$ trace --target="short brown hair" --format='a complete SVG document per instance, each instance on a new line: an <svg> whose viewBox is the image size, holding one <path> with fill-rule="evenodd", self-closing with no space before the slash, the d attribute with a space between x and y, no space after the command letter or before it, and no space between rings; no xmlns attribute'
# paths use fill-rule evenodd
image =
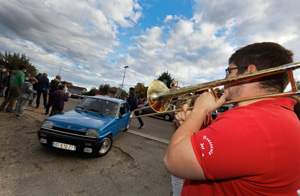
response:
<svg viewBox="0 0 300 196"><path fill-rule="evenodd" d="M293 61L293 53L289 50L286 49L282 46L276 43L268 42L263 42L261 43L256 43L248 45L236 51L229 59L229 64L233 64L240 68L237 74L242 74L246 71L248 66L252 64L256 66L257 70L261 70L278 66L294 62ZM266 89L271 92L283 92L287 85L289 81L287 73L276 74L258 79L260 82L260 87Z"/></svg>
<svg viewBox="0 0 300 196"><path fill-rule="evenodd" d="M29 79L30 83L32 81L36 83L38 83L38 80L34 77L30 77Z"/></svg>

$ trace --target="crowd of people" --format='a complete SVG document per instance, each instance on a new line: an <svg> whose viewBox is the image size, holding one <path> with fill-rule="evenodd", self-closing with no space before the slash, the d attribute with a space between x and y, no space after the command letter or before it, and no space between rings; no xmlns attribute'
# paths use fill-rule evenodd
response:
<svg viewBox="0 0 300 196"><path fill-rule="evenodd" d="M41 107L40 106L40 99L43 95L43 103L45 111L45 115L48 115L50 108L52 108L49 116L63 112L64 106L64 102L68 101L67 83L61 81L61 76L57 75L55 79L50 82L49 81L47 73L40 73L35 77L31 77L30 73L26 73L26 66L20 65L17 70L8 70L2 65L0 65L0 96L3 96L5 100L3 102L0 107L0 111L4 111L12 113L15 113L15 117L24 117L23 113L27 105L37 108ZM37 105L33 106L33 103L34 99Z"/></svg>

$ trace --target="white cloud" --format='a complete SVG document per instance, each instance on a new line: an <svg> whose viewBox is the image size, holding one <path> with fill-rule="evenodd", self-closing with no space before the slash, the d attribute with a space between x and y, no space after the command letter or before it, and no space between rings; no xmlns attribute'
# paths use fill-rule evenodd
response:
<svg viewBox="0 0 300 196"><path fill-rule="evenodd" d="M140 10L142 9L139 4L135 1L129 0L100 0L102 1L97 1L98 6L99 6L106 16L119 24L124 27L133 26L132 22L136 23L137 21L141 16L141 12L139 11L136 12L135 10Z"/></svg>
<svg viewBox="0 0 300 196"><path fill-rule="evenodd" d="M238 1L234 0L195 0L193 6L193 18L187 18L181 14L173 15L166 12L161 26L147 26L138 22L144 17L150 3L143 4L136 0L88 0L84 1L60 0L49 0L45 1L31 0L0 1L0 51L4 51L25 53L32 63L42 72L48 72L49 76L54 77L62 66L62 77L75 84L90 88L105 83L116 86L122 82L124 71L124 66L130 66L126 71L125 87L134 86L138 81L147 85L165 71L169 72L180 84L186 86L224 78L224 69L230 56L237 48L254 42L271 41L278 42L295 53L295 61L300 61L299 37L300 23L300 15L298 10L300 4L298 0L285 1L275 0L271 1L255 0ZM126 35L131 35L132 44L126 48L126 43L121 39ZM300 78L300 72L296 71L296 78Z"/></svg>
<svg viewBox="0 0 300 196"><path fill-rule="evenodd" d="M260 0L241 2L233 0L223 1L215 1L195 0L194 15L190 20L185 19L176 15L166 15L164 21L166 26L154 28L162 30L155 36L149 36L149 29L143 35L135 36L135 40L138 40L137 46L129 47L130 55L126 58L132 58L139 74L143 65L144 76L152 72L157 78L162 72L167 71L184 85L188 85L224 78L224 69L227 65L228 58L239 47L255 42L272 41L277 42L294 51L295 55L295 60L299 55L299 50L296 43L299 43L299 37L297 32L299 31L299 16L298 11L295 6L299 5L299 1L293 6L280 1L267 2ZM168 29L167 34L161 34L164 29ZM290 21L286 22L287 18ZM298 73L296 72L296 78Z"/></svg>
<svg viewBox="0 0 300 196"><path fill-rule="evenodd" d="M49 77L54 77L58 72L61 65L63 67L61 75L65 74L65 80L89 87L98 85L102 82L109 81L104 77L96 77L99 75L103 75L115 69L115 73L122 72L119 68L109 64L107 60L109 54L113 53L120 45L120 43L117 38L118 34L118 25L128 26L136 23L141 16L141 8L137 2L129 0L115 1L94 1L50 0L42 2L35 0L21 1L13 0L11 1L1 1L0 6L0 50L15 53L24 53L41 72L49 72ZM66 75L63 71L68 72Z"/></svg>

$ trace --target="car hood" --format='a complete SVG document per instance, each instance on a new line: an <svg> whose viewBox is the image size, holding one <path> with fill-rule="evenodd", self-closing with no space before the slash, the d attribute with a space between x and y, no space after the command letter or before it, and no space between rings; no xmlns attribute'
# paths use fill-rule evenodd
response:
<svg viewBox="0 0 300 196"><path fill-rule="evenodd" d="M47 118L45 119L48 120L53 121L55 126L64 127L64 125L74 125L78 127L90 128L97 129L101 129L109 125L116 117L110 116L101 115L96 113L88 112L77 110L72 110L67 112L58 114Z"/></svg>

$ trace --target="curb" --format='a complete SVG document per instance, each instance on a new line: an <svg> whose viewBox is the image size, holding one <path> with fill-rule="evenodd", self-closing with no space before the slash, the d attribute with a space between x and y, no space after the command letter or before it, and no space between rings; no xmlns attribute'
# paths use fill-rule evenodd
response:
<svg viewBox="0 0 300 196"><path fill-rule="evenodd" d="M149 139L163 143L168 145L169 143L169 141L165 139L160 138L153 136L143 133L129 129L125 132L129 133L143 137Z"/></svg>

